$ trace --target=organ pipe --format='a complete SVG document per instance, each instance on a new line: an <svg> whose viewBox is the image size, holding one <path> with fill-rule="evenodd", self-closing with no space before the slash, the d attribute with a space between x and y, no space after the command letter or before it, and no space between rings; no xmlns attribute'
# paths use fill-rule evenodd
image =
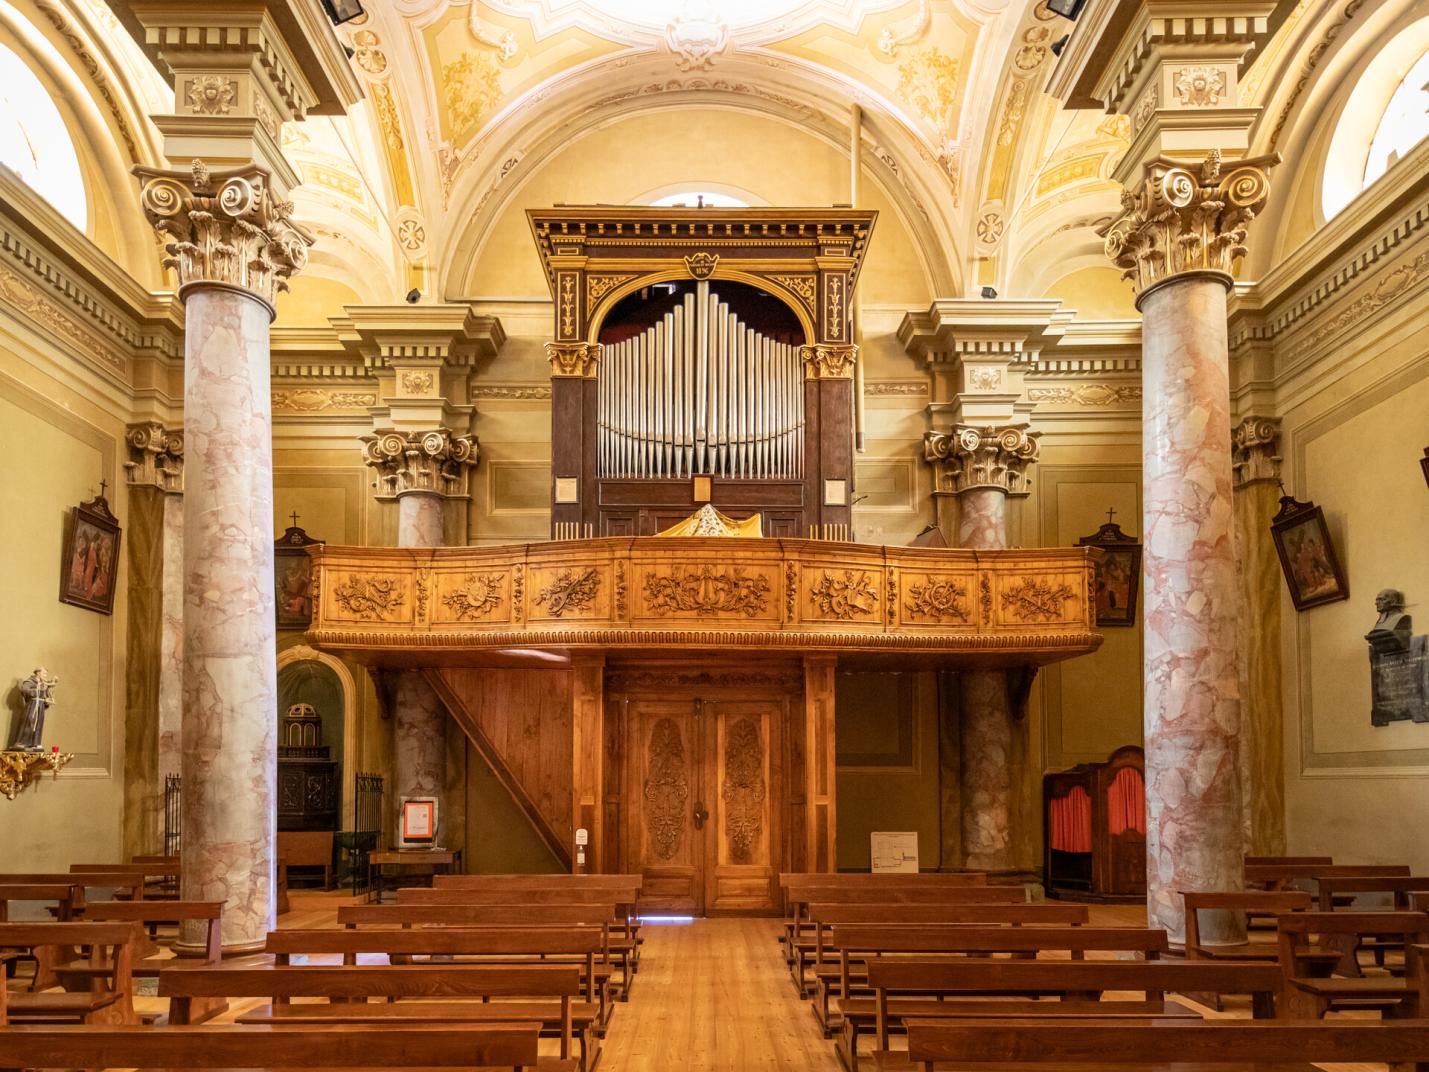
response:
<svg viewBox="0 0 1429 1072"><path fill-rule="evenodd" d="M600 369L598 388L598 460L601 476L617 478L683 478L698 474L737 479L802 479L803 411L803 370L798 347L763 335L747 324L702 280L695 290L646 330L610 347Z"/></svg>

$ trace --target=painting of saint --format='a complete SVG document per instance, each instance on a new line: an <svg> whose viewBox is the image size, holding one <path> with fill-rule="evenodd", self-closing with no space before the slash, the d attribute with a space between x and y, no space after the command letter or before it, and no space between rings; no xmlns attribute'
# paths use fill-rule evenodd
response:
<svg viewBox="0 0 1429 1072"><path fill-rule="evenodd" d="M1348 598L1348 589L1320 508L1308 503L1299 503L1288 497L1282 498L1282 508L1272 525L1272 534L1296 610L1302 610L1325 603Z"/></svg>
<svg viewBox="0 0 1429 1072"><path fill-rule="evenodd" d="M75 508L62 559L60 601L107 614L112 613L118 565L120 528L102 495Z"/></svg>
<svg viewBox="0 0 1429 1072"><path fill-rule="evenodd" d="M279 628L306 629L311 625L313 611L312 575L312 560L306 549L322 542L311 537L298 525L298 516L295 511L292 516L293 523L275 543L274 556L274 582L276 623Z"/></svg>
<svg viewBox="0 0 1429 1072"><path fill-rule="evenodd" d="M1124 533L1114 520L1115 508L1108 511L1108 522L1100 527L1095 534L1081 538L1077 545L1098 547L1103 551L1097 564L1094 597L1096 623L1099 627L1106 626L1133 627L1136 623L1136 605L1139 586L1142 549L1137 539Z"/></svg>

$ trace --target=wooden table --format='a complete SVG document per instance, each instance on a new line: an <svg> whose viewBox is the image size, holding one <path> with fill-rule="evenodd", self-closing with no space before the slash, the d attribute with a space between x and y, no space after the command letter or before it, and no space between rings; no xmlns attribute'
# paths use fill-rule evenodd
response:
<svg viewBox="0 0 1429 1072"><path fill-rule="evenodd" d="M438 873L439 867L446 874L460 873L462 849L446 850L441 849L419 850L394 850L373 852L368 855L369 885L368 901L381 901L384 890L385 866L417 866L430 868L432 874Z"/></svg>

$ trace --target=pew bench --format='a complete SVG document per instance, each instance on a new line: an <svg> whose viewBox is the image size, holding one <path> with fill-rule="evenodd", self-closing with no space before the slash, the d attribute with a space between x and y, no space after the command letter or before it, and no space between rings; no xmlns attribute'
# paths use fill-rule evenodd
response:
<svg viewBox="0 0 1429 1072"><path fill-rule="evenodd" d="M132 968L134 949L144 941L143 929L136 923L61 922L0 923L0 946L29 950L37 963L35 986L30 992L8 995L7 1017L11 1023L137 1024L134 1010ZM91 963L109 965L103 974L96 972L83 991L56 991L47 989L54 974L53 967L64 951L77 947L88 949Z"/></svg>
<svg viewBox="0 0 1429 1072"><path fill-rule="evenodd" d="M829 948L839 954L838 964L816 968L817 996L813 1012L827 1038L842 1025L842 1013L847 1001L868 993L867 970L877 959L890 955L905 957L986 958L998 953L1034 959L1042 952L1066 952L1077 961L1088 951L1138 953L1151 960L1170 949L1165 930L1137 928L1035 927L939 925L917 926L892 925L850 925L831 928Z"/></svg>
<svg viewBox="0 0 1429 1072"><path fill-rule="evenodd" d="M410 928L414 926L507 927L545 927L598 926L606 929L606 953L620 971L618 1000L628 1001L633 979L638 942L623 926L621 921L612 919L613 909L610 904L537 906L519 905L418 905L400 904L339 906L337 923L348 928L366 926ZM622 933L613 933L611 927L622 927Z"/></svg>
<svg viewBox="0 0 1429 1072"><path fill-rule="evenodd" d="M1402 1064L1418 1072L1429 1072L1429 1021L1384 1023L1367 1021L1314 1024L1279 1022L1251 1023L1223 1020L1191 1023L1180 1021L1144 1023L1121 1020L963 1020L953 1019L907 1020L908 1052L879 1055L882 1070L916 1066L927 1072L956 1069L960 1072L1011 1072L1043 1067L1062 1072L1099 1072L1108 1068L1186 1072L1318 1072L1314 1063L1356 1062Z"/></svg>
<svg viewBox="0 0 1429 1072"><path fill-rule="evenodd" d="M779 873L777 883L783 897L788 918L779 937L781 944L803 932L800 913L803 906L813 900L828 903L850 900L840 894L867 895L872 891L893 892L911 890L948 890L987 885L986 872L922 872L915 874L876 874L869 872L845 873ZM857 903L877 903L877 900L864 900ZM792 952L786 948L786 955L792 961Z"/></svg>
<svg viewBox="0 0 1429 1072"><path fill-rule="evenodd" d="M797 937L793 943L795 959L792 969L801 998L806 997L816 982L812 971L825 964L825 950L828 928L835 925L877 924L892 925L1021 925L1080 926L1089 922L1088 906L1065 904L978 904L974 905L954 904L923 905L823 904L810 903L806 908L806 915L814 929L812 938Z"/></svg>
<svg viewBox="0 0 1429 1072"><path fill-rule="evenodd" d="M561 1059L570 1060L575 1043L580 1049L580 1072L591 1072L600 1052L594 1037L599 1011L595 1004L581 999L585 983L578 965L465 966L441 965L329 965L286 967L171 968L160 975L160 993L171 1001L171 1023L189 1024L192 1010L202 1002L261 997L269 1001L242 1014L235 1023L290 1028L320 1025L367 1026L518 1023L536 1025L543 1036L559 1039Z"/></svg>
<svg viewBox="0 0 1429 1072"><path fill-rule="evenodd" d="M571 1072L576 1061L543 1059L538 1056L538 1024L509 1023L493 1025L322 1026L283 1028L232 1026L61 1028L14 1027L0 1032L0 1068L34 1067L37 1055L44 1055L45 1067L99 1069L233 1069L392 1068L425 1069L440 1067L506 1069L516 1072Z"/></svg>
<svg viewBox="0 0 1429 1072"><path fill-rule="evenodd" d="M961 1019L1055 1019L1071 1023L1101 1019L1132 1023L1201 1020L1195 1009L1165 998L1167 990L1239 994L1245 987L1260 995L1259 1011L1269 1013L1279 976L1273 965L1238 965L1227 962L1144 961L1060 961L906 960L886 958L869 962L869 983L875 997L851 1002L836 1051L845 1069L856 1072L860 1035L873 1033L875 1053L889 1053L889 1036L914 1019L953 1017ZM1100 1000L1107 991L1142 992L1145 1000ZM904 997L909 992L931 995L919 998Z"/></svg>
<svg viewBox="0 0 1429 1072"><path fill-rule="evenodd" d="M1285 1017L1302 1020L1318 1020L1331 1010L1378 1009L1385 1017L1411 1017L1417 1015L1418 985L1410 955L1411 970L1404 976L1381 975L1365 976L1358 974L1358 964L1354 966L1355 975L1318 976L1306 965L1303 952L1311 943L1312 936L1327 944L1337 938L1349 938L1352 945L1365 935L1392 935L1406 948L1429 942L1429 914L1418 912L1306 912L1277 918L1279 963L1283 976Z"/></svg>
<svg viewBox="0 0 1429 1072"><path fill-rule="evenodd" d="M415 956L479 958L471 966L566 964L580 968L585 1000L597 1009L596 1031L603 1035L612 1015L615 990L605 953L606 933L603 927L560 927L416 928L392 930L277 930L268 933L264 948L281 967L289 965L293 955L342 955L345 965L355 966L358 954L387 955L390 960ZM436 965L406 965L422 970Z"/></svg>

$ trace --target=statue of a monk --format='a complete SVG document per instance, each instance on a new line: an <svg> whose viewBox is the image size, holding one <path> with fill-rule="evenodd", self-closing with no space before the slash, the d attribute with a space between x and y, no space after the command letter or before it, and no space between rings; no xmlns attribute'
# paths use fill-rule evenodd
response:
<svg viewBox="0 0 1429 1072"><path fill-rule="evenodd" d="M34 670L31 676L19 683L19 687L25 703L25 709L12 746L14 751L41 751L45 717L48 707L53 703L52 692L59 682L42 667Z"/></svg>

